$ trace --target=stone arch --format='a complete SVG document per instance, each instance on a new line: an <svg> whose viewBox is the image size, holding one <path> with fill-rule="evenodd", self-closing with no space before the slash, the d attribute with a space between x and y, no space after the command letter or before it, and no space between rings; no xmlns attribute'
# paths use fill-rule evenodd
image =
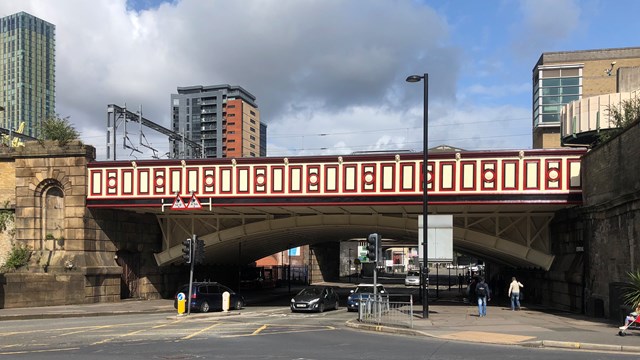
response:
<svg viewBox="0 0 640 360"><path fill-rule="evenodd" d="M60 250L64 248L65 234L66 227L65 224L65 189L61 182L55 179L46 179L38 184L34 192L36 210L39 214L40 235L39 250L44 251L49 251Z"/></svg>

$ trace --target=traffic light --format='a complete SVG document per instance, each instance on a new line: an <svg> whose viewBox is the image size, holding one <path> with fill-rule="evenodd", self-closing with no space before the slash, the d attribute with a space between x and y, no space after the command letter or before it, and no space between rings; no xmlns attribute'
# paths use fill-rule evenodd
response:
<svg viewBox="0 0 640 360"><path fill-rule="evenodd" d="M183 248L182 250L183 254L182 256L185 262L185 263L189 264L191 263L193 259L193 255L192 240L193 239L189 238L182 242Z"/></svg>
<svg viewBox="0 0 640 360"><path fill-rule="evenodd" d="M205 255L204 245L204 241L200 239L196 239L195 246L195 260L196 264L200 264L204 263Z"/></svg>
<svg viewBox="0 0 640 360"><path fill-rule="evenodd" d="M368 236L367 241L367 256L370 261L376 261L378 251L379 241L379 236L377 233L373 233Z"/></svg>

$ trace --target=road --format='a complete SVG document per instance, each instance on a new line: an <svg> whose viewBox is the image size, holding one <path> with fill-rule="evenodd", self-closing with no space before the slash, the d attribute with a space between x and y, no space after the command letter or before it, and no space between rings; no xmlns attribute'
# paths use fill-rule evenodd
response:
<svg viewBox="0 0 640 360"><path fill-rule="evenodd" d="M345 327L345 321L355 316L343 309L316 314L291 313L287 307L282 305L247 306L239 315L199 314L179 318L173 315L157 314L38 320L4 321L0 330L0 358L21 359L306 359L386 359L537 359L543 357L547 359L630 359L636 355L628 355L475 344L441 340L430 338L391 335L358 331Z"/></svg>

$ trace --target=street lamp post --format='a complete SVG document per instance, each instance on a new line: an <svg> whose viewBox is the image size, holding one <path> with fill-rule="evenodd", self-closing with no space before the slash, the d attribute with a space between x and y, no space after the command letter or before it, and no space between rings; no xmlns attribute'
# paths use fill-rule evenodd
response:
<svg viewBox="0 0 640 360"><path fill-rule="evenodd" d="M423 301L422 300L423 308L422 315L424 320L429 317L428 290L428 248L427 244L428 218L428 168L428 73L424 73L422 76L418 75L410 75L405 81L413 83L423 81L424 86L423 99L423 185L423 263L421 266L421 293L424 292Z"/></svg>

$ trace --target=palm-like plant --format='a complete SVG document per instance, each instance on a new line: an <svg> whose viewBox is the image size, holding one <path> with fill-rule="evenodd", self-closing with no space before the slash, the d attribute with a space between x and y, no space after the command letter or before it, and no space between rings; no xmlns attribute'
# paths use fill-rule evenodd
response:
<svg viewBox="0 0 640 360"><path fill-rule="evenodd" d="M640 304L640 269L634 272L632 271L628 273L629 281L625 287L623 295L623 299L626 304L631 305L635 310Z"/></svg>

